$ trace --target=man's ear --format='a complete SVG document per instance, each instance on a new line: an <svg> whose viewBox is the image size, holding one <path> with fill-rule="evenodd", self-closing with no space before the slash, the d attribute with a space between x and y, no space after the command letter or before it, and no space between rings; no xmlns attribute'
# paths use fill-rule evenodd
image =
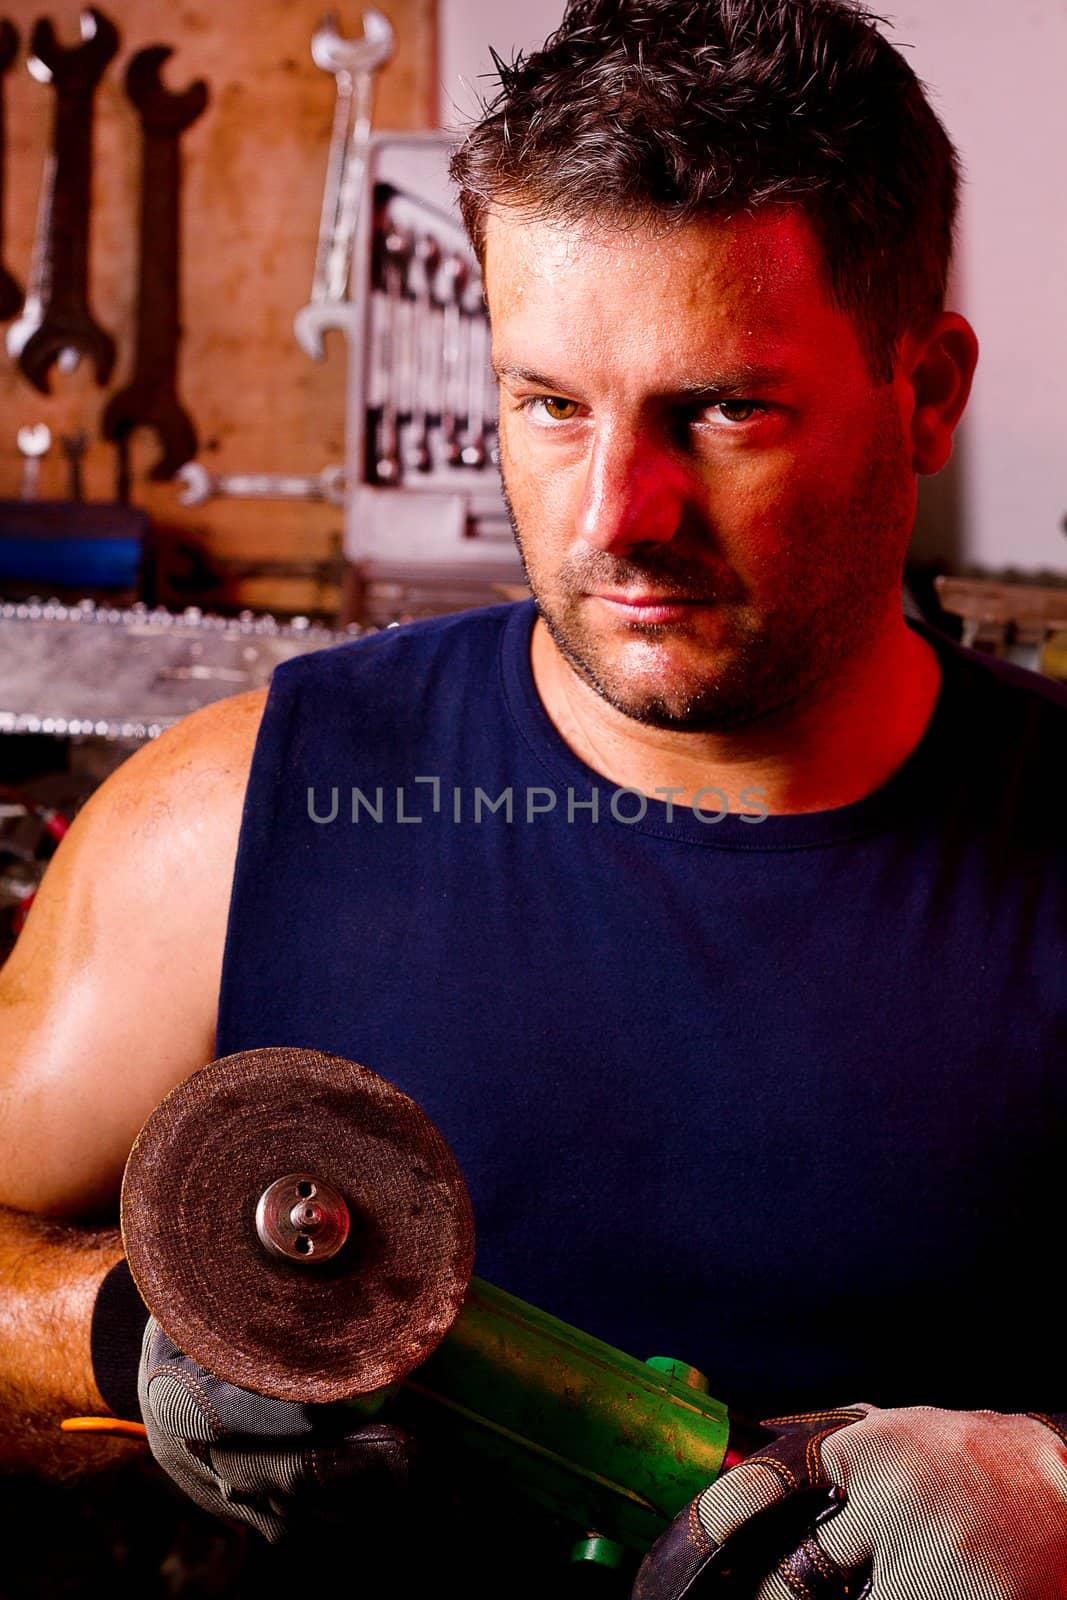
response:
<svg viewBox="0 0 1067 1600"><path fill-rule="evenodd" d="M918 475L937 473L950 459L953 433L967 402L978 357L978 340L971 325L958 313L942 312L929 322L907 334L902 342L901 356L915 402L910 424L913 468Z"/></svg>

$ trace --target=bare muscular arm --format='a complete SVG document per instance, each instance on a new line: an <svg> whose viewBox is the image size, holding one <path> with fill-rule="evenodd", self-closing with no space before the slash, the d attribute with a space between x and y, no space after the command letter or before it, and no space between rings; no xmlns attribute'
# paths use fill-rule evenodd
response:
<svg viewBox="0 0 1067 1600"><path fill-rule="evenodd" d="M129 1146L147 1115L170 1088L211 1059L228 903L248 767L266 695L260 690L201 710L129 759L86 804L49 866L22 935L0 978L0 1465L62 1474L113 1459L124 1446L112 1441L94 1448L57 1434L61 1416L105 1410L93 1380L89 1358L89 1320L99 1281L121 1252L115 1228L119 1184Z"/></svg>
<svg viewBox="0 0 1067 1600"><path fill-rule="evenodd" d="M64 1436L58 1426L65 1416L106 1414L107 1410L93 1380L88 1354L90 1317L97 1288L106 1271L122 1254L116 1230L88 1231L7 1209L0 1211L0 1471L34 1471L53 1479L66 1479L111 1463L132 1451L125 1441Z"/></svg>

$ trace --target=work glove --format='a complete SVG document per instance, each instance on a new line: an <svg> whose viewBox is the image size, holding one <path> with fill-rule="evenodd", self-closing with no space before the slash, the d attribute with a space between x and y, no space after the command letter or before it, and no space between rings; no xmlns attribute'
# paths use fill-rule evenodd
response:
<svg viewBox="0 0 1067 1600"><path fill-rule="evenodd" d="M640 1568L632 1594L638 1600L877 1600L1062 1600L1067 1594L1067 1416L953 1411L924 1406L889 1410L861 1404L837 1410L772 1419L765 1425L778 1434L699 1495L652 1547Z"/></svg>
<svg viewBox="0 0 1067 1600"><path fill-rule="evenodd" d="M145 1332L138 1378L138 1396L149 1445L157 1462L190 1498L214 1515L251 1526L272 1543L309 1529L373 1527L390 1513L408 1483L412 1456L411 1441L400 1429L378 1421L362 1422L351 1408L340 1404L307 1406L262 1397L219 1380L185 1356L150 1316Z"/></svg>

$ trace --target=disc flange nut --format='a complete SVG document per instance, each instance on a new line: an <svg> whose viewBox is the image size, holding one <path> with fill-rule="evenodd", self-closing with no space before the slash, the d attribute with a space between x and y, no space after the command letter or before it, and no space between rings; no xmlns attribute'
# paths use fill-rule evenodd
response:
<svg viewBox="0 0 1067 1600"><path fill-rule="evenodd" d="M256 1209L256 1227L259 1240L273 1256L310 1266L331 1259L341 1250L348 1236L350 1221L348 1208L342 1195L331 1185L310 1173L292 1173L276 1180L260 1196Z"/></svg>

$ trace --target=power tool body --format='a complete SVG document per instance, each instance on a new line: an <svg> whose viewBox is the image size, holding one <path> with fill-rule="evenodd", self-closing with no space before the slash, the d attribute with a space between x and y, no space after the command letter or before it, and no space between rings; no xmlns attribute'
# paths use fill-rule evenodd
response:
<svg viewBox="0 0 1067 1600"><path fill-rule="evenodd" d="M645 1550L687 1503L755 1442L757 1435L708 1394L703 1376L665 1356L642 1362L473 1277L474 1235L469 1197L455 1158L438 1130L409 1098L365 1067L310 1050L273 1048L243 1052L210 1064L171 1092L147 1121L131 1152L122 1188L122 1232L130 1269L146 1303L173 1342L216 1377L261 1394L308 1403L342 1401L448 1443L450 1459L505 1482L575 1525L575 1558L615 1566L625 1550Z"/></svg>

